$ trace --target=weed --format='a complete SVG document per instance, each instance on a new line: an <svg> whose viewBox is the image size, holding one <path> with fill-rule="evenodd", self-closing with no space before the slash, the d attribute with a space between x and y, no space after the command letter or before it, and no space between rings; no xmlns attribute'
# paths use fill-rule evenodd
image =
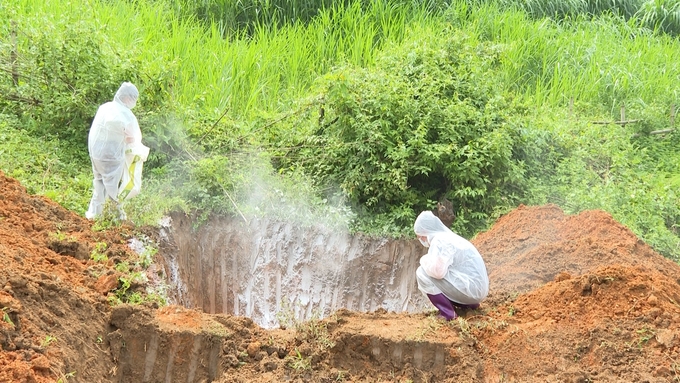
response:
<svg viewBox="0 0 680 383"><path fill-rule="evenodd" d="M74 236L65 234L59 230L58 230L54 233L50 233L49 236L52 239L63 242L64 241L73 242L77 242L77 240Z"/></svg>
<svg viewBox="0 0 680 383"><path fill-rule="evenodd" d="M511 317L515 315L516 311L516 308L514 306L510 305L508 310L508 314L507 315Z"/></svg>
<svg viewBox="0 0 680 383"><path fill-rule="evenodd" d="M92 231L103 231L108 230L112 228L120 226L121 223L118 217L118 212L116 207L112 201L107 199L107 201L104 207L102 214L96 218L94 223L92 226Z"/></svg>
<svg viewBox="0 0 680 383"><path fill-rule="evenodd" d="M158 249L152 246L147 245L139 256L139 265L144 269L148 268L151 264L153 260L153 257L157 254L158 250Z"/></svg>
<svg viewBox="0 0 680 383"><path fill-rule="evenodd" d="M643 327L643 328L636 331L638 335L637 344L638 348L640 348L655 336L655 330L647 327Z"/></svg>
<svg viewBox="0 0 680 383"><path fill-rule="evenodd" d="M102 336L97 336L96 341L97 344L99 344L103 343L103 339Z"/></svg>
<svg viewBox="0 0 680 383"><path fill-rule="evenodd" d="M104 262L108 261L108 256L104 253L108 247L108 245L104 242L97 242L94 247L90 255L90 257L93 261L98 262Z"/></svg>
<svg viewBox="0 0 680 383"><path fill-rule="evenodd" d="M123 303L124 302L117 297L118 296L113 295L109 295L107 298L107 302L108 302L110 306L115 306Z"/></svg>
<svg viewBox="0 0 680 383"><path fill-rule="evenodd" d="M141 282L142 283L146 281L146 277L139 271L124 275L118 278L121 285L118 289L115 290L115 297L118 300L113 300L118 303L122 302L135 303L139 303L143 302L143 300L140 293L137 292L129 293L128 292L133 283ZM111 303L111 298L109 300Z"/></svg>
<svg viewBox="0 0 680 383"><path fill-rule="evenodd" d="M304 321L298 320L292 307L287 300L282 300L281 309L276 314L277 319L282 329L294 327L298 338L313 341L321 351L335 346L335 342L332 340L328 330L328 326L327 322L320 320L320 313L314 312L311 319Z"/></svg>
<svg viewBox="0 0 680 383"><path fill-rule="evenodd" d="M139 304L143 302L145 300L139 292L134 292L130 294L129 294L127 298L127 303L134 304Z"/></svg>
<svg viewBox="0 0 680 383"><path fill-rule="evenodd" d="M434 334L442 327L443 323L437 316L428 316L423 326L418 328L413 336L406 337L408 339L418 341L422 341L430 334Z"/></svg>
<svg viewBox="0 0 680 383"><path fill-rule="evenodd" d="M680 383L680 362L677 361L672 358L667 354L666 355L670 360L670 368L673 372L674 378L675 381Z"/></svg>
<svg viewBox="0 0 680 383"><path fill-rule="evenodd" d="M344 382L346 379L346 372L344 371L338 371L337 375L335 379L336 382Z"/></svg>
<svg viewBox="0 0 680 383"><path fill-rule="evenodd" d="M295 315L294 309L291 304L288 300L282 300L280 310L276 314L276 318L279 322L279 326L283 329L290 327L294 327L297 322Z"/></svg>
<svg viewBox="0 0 680 383"><path fill-rule="evenodd" d="M459 327L461 335L465 337L472 337L471 327L469 323L465 318L459 317L454 321L456 322L452 321L453 322Z"/></svg>
<svg viewBox="0 0 680 383"><path fill-rule="evenodd" d="M68 379L75 377L76 372L75 371L71 371L71 372L64 374L62 374L60 378L57 381L57 383L65 383L69 380Z"/></svg>
<svg viewBox="0 0 680 383"><path fill-rule="evenodd" d="M311 368L311 360L312 359L303 357L301 353L296 348L296 353L297 355L291 358L289 362L289 366L295 370L299 371L302 370L310 370Z"/></svg>
<svg viewBox="0 0 680 383"><path fill-rule="evenodd" d="M44 348L48 347L51 344L57 341L57 338L53 336L49 335L47 335L43 340L41 343L41 347Z"/></svg>
<svg viewBox="0 0 680 383"><path fill-rule="evenodd" d="M126 260L115 265L115 270L122 273L128 273L130 270L130 266L128 262Z"/></svg>
<svg viewBox="0 0 680 383"><path fill-rule="evenodd" d="M475 330L488 330L492 333L496 333L496 330L500 330L504 329L508 327L508 323L502 320L496 320L492 318L487 319L489 320L480 320L473 323Z"/></svg>
<svg viewBox="0 0 680 383"><path fill-rule="evenodd" d="M680 307L680 304L674 300L670 298L669 297L669 301L673 304L679 307Z"/></svg>
<svg viewBox="0 0 680 383"><path fill-rule="evenodd" d="M167 300L165 297L158 293L147 293L143 300L146 302L156 302L159 306L163 306L167 305Z"/></svg>
<svg viewBox="0 0 680 383"><path fill-rule="evenodd" d="M326 323L316 318L314 318L307 321L297 323L295 327L297 332L302 338L315 341L318 346L322 350L334 347L336 343L331 339Z"/></svg>
<svg viewBox="0 0 680 383"><path fill-rule="evenodd" d="M5 307L1 309L2 313L2 320L7 323L11 325L13 327L15 327L15 325L11 319L9 315L9 312L10 308L6 307Z"/></svg>

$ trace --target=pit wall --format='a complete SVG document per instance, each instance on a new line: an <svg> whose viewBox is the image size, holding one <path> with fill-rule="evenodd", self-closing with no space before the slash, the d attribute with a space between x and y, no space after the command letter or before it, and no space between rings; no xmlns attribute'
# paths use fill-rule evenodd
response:
<svg viewBox="0 0 680 383"><path fill-rule="evenodd" d="M342 307L354 311L370 312L381 308L396 312L415 312L427 309L426 298L418 291L415 274L419 259L426 251L416 240L396 240L376 239L322 227L306 228L275 220L257 219L247 223L241 218L214 218L196 230L189 216L174 214L161 232L164 265L170 284L169 295L172 303L199 309L209 314L224 313L248 317L265 329L279 326L279 320L303 320L326 317Z"/></svg>

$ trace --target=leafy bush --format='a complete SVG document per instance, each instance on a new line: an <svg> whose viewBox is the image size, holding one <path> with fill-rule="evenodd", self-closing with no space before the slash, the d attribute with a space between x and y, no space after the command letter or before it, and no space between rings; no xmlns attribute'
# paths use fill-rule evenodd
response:
<svg viewBox="0 0 680 383"><path fill-rule="evenodd" d="M418 211L431 208L437 199L446 197L458 208L458 229L468 233L485 224L497 206L508 204L506 190L521 179L521 168L512 160L513 142L519 134L510 122L516 110L498 90L493 70L498 53L494 46L479 43L460 32L448 30L440 34L423 32L420 39L384 52L373 69L341 68L320 80L322 115L308 113L305 120L293 123L304 124L311 133L279 163L281 169L302 168L325 187L332 189L336 184L362 212L377 218L375 223L385 227L410 227Z"/></svg>
<svg viewBox="0 0 680 383"><path fill-rule="evenodd" d="M85 147L91 121L99 104L112 99L122 80L134 80L132 63L111 53L105 53L100 44L107 39L87 21L56 20L47 16L32 18L22 18L15 29L5 24L1 34L17 33L16 43L4 39L0 45L0 57L9 57L16 53L16 63L1 63L0 78L0 111L20 117L25 128L35 135L57 137L79 147Z"/></svg>

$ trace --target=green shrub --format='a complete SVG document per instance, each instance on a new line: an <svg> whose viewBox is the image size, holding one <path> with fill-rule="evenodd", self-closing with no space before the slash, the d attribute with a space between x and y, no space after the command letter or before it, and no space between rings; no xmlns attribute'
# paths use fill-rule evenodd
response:
<svg viewBox="0 0 680 383"><path fill-rule="evenodd" d="M323 77L320 83L323 114L308 113L304 121L297 120L294 124L306 124L309 134L296 148L288 152L279 165L282 169L300 167L330 189L337 184L359 210L383 221L380 226L409 227L420 210L431 208L437 199L447 197L459 209L460 229L469 232L485 224L496 207L508 203L504 190L521 179L521 170L512 160L513 144L519 134L510 122L516 110L500 92L493 71L498 52L494 46L480 43L458 31L448 30L443 32L421 31L419 39L388 51L378 59L374 68L368 69L345 67Z"/></svg>
<svg viewBox="0 0 680 383"><path fill-rule="evenodd" d="M13 27L5 25L0 34L17 33L16 45L4 39L0 45L0 57L9 57L15 49L18 58L15 65L5 64L2 69L12 69L8 71L0 71L0 112L17 115L27 130L37 136L57 137L81 148L85 147L90 124L99 104L111 100L123 80L135 80L132 69L134 65L129 58L122 58L102 48L102 41L106 41L106 36L87 21L65 19L57 21L46 15L30 18L20 18L17 29L10 31ZM18 84L13 82L12 71L18 75Z"/></svg>

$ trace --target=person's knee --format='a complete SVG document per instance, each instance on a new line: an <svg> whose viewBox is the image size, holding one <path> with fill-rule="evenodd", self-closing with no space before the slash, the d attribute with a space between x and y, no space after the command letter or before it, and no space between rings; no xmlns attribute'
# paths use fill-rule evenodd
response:
<svg viewBox="0 0 680 383"><path fill-rule="evenodd" d="M431 279L427 274L423 268L422 266L419 266L416 271L416 278L419 283L423 283L432 284Z"/></svg>

